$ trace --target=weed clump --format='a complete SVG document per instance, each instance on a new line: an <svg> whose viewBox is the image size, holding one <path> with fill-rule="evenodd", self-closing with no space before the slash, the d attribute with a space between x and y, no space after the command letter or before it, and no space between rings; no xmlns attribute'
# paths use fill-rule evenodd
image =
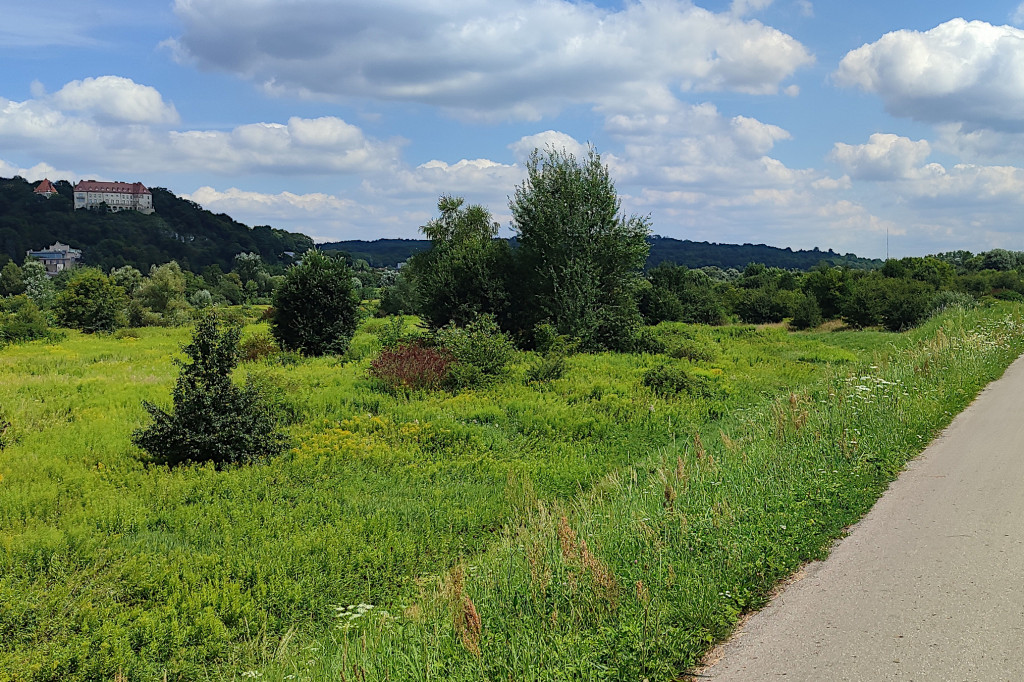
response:
<svg viewBox="0 0 1024 682"><path fill-rule="evenodd" d="M379 356L371 363L370 375L382 382L387 389L392 391L407 390L435 390L443 387L449 376L453 362L451 354L443 349L427 347L419 341L403 343L394 347L383 349Z"/></svg>
<svg viewBox="0 0 1024 682"><path fill-rule="evenodd" d="M198 321L192 341L182 349L189 361L175 360L181 370L172 394L173 412L168 412L149 402L142 403L153 419L150 425L134 432L132 442L147 452L154 463L173 466L193 462L212 462L218 466L251 463L280 453L285 445L285 437L279 432L277 411L260 386L250 378L243 387L235 386L230 375L238 360L239 328L231 326L222 329L214 315Z"/></svg>
<svg viewBox="0 0 1024 682"><path fill-rule="evenodd" d="M719 356L717 347L694 339L683 339L679 344L669 350L668 354L675 359L685 359L695 362L713 362L717 360Z"/></svg>
<svg viewBox="0 0 1024 682"><path fill-rule="evenodd" d="M681 395L696 397L714 397L717 388L712 377L691 372L677 365L659 365L645 372L642 383L658 395L665 397Z"/></svg>

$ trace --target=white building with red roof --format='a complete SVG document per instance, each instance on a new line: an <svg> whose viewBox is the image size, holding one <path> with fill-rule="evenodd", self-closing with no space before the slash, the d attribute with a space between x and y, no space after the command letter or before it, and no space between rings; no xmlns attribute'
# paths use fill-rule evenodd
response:
<svg viewBox="0 0 1024 682"><path fill-rule="evenodd" d="M142 183L106 182L90 180L78 182L74 188L74 209L81 209L95 208L105 203L112 212L127 210L135 210L145 214L150 214L154 212L151 192Z"/></svg>

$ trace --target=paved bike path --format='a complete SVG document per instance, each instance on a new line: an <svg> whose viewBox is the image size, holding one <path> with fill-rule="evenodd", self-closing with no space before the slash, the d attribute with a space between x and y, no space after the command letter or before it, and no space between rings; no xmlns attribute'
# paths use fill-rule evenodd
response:
<svg viewBox="0 0 1024 682"><path fill-rule="evenodd" d="M1011 365L1003 377L990 385L899 477L868 514L835 548L827 560L807 565L802 577L785 588L765 609L754 615L718 653L720 660L697 674L717 682L775 680L796 682L905 680L910 681L1024 680L1024 356Z"/></svg>

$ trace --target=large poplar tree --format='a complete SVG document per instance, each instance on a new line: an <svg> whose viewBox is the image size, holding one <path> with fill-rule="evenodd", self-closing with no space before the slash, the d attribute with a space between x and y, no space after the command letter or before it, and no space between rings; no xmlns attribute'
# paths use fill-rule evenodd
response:
<svg viewBox="0 0 1024 682"><path fill-rule="evenodd" d="M627 217L621 213L621 204L607 168L593 147L581 161L562 149L535 150L527 163L527 178L510 201L513 225L520 245L519 256L526 295L518 296L520 324L552 323L559 333L580 339L584 348L628 350L641 321L635 297L648 251L649 218L634 215Z"/></svg>

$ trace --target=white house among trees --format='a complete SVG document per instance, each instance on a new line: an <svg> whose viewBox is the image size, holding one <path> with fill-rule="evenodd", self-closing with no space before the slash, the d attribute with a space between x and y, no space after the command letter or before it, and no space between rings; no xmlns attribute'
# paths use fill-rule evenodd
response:
<svg viewBox="0 0 1024 682"><path fill-rule="evenodd" d="M92 180L85 180L76 184L74 188L74 209L95 208L105 203L109 209L114 212L125 210L135 210L145 214L150 214L154 212L151 192L140 182L133 183L115 182L100 182Z"/></svg>

